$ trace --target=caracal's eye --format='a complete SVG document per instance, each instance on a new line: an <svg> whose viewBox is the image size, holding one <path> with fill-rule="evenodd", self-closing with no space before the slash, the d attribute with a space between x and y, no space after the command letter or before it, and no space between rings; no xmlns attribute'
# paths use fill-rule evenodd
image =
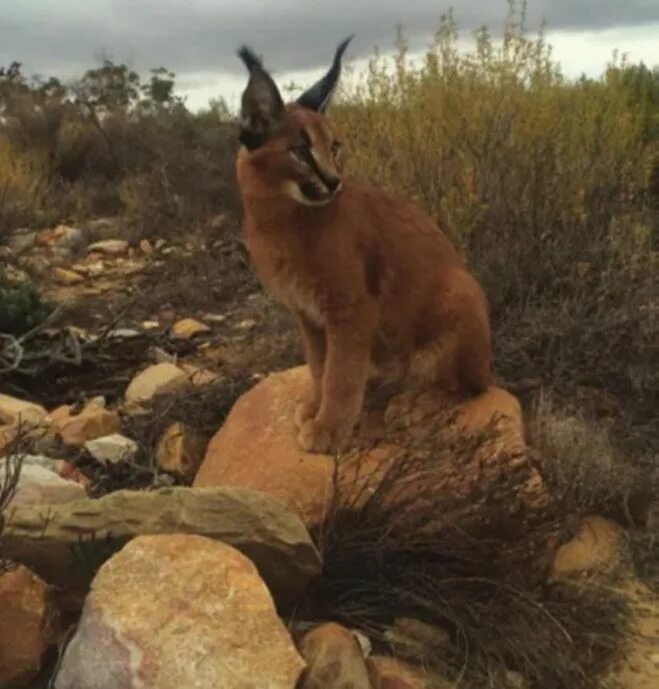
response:
<svg viewBox="0 0 659 689"><path fill-rule="evenodd" d="M305 144L300 144L302 145L297 145L290 148L289 151L292 155L300 161L308 164L312 157L311 150L309 146Z"/></svg>
<svg viewBox="0 0 659 689"><path fill-rule="evenodd" d="M332 143L331 149L332 153L335 157L340 153L341 149L341 142L337 140Z"/></svg>

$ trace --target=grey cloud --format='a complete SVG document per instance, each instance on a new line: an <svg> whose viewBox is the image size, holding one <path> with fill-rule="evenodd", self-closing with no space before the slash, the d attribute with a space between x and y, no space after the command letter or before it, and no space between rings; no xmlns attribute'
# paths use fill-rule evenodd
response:
<svg viewBox="0 0 659 689"><path fill-rule="evenodd" d="M336 43L349 33L357 34L350 53L354 57L369 54L376 43L385 49L393 44L396 23L403 22L411 39L418 42L431 33L441 13L456 4L455 16L462 28L473 29L485 23L494 29L501 26L506 10L505 0L462 0L450 3L436 0L60 0L0 0L0 64L15 60L22 61L30 73L73 75L92 65L96 56L105 53L120 61L127 61L139 69L164 65L182 74L218 71L240 73L242 68L235 56L235 48L245 41L266 57L267 64L276 71L318 67L328 63ZM659 4L653 0L531 0L528 21L531 28L538 26L542 16L548 20L550 29L594 30L659 21Z"/></svg>

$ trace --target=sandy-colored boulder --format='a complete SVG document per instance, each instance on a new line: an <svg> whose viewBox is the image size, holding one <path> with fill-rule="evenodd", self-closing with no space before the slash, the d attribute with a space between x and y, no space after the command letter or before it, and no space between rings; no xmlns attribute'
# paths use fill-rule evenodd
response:
<svg viewBox="0 0 659 689"><path fill-rule="evenodd" d="M190 385L189 377L186 372L171 363L163 362L149 367L137 374L133 379L126 390L124 398L126 410L131 413L135 413L147 411L153 399L158 395L176 392L184 389Z"/></svg>
<svg viewBox="0 0 659 689"><path fill-rule="evenodd" d="M166 429L158 444L156 452L156 459L159 466L166 471L179 474L189 480L193 479L202 461L206 444L200 436L192 429L179 422L175 422Z"/></svg>
<svg viewBox="0 0 659 689"><path fill-rule="evenodd" d="M322 521L334 499L334 491L337 479L346 505L359 493L364 500L374 491L389 462L395 461L400 448L430 427L429 419L438 414L435 400L423 399L409 413L409 426L394 443L380 444L370 451L344 456L337 464L331 456L306 453L297 446L293 411L308 387L308 372L305 366L269 376L243 395L234 406L223 426L211 441L195 481L196 486L226 485L247 487L272 494L298 513L307 525L312 526ZM540 477L526 458L521 410L516 399L504 390L492 389L484 394L459 405L454 410L451 426L458 435L476 434L492 424L491 435L469 456L449 454L438 460L432 483L436 486L434 516L446 525L461 525L486 520L491 524L503 516L509 517L517 510L532 511L545 503L546 495Z"/></svg>
<svg viewBox="0 0 659 689"><path fill-rule="evenodd" d="M178 339L189 340L199 335L211 332L211 328L205 324L193 318L186 318L178 321L173 325L170 332L173 337Z"/></svg>
<svg viewBox="0 0 659 689"><path fill-rule="evenodd" d="M299 642L298 648L307 665L299 689L342 689L346 687L353 689L371 689L371 684L360 644L354 634L347 629L335 623L326 623L307 633Z"/></svg>
<svg viewBox="0 0 659 689"><path fill-rule="evenodd" d="M50 506L45 519L43 507L20 507L8 513L8 521L3 538L3 552L14 559L26 563L52 583L69 588L85 588L97 567L128 540L138 535L177 533L197 534L229 543L253 560L278 601L285 602L297 599L311 579L321 572L319 555L300 519L271 496L244 489L226 488L197 489L177 487L150 491L118 491L97 499L86 499L72 503Z"/></svg>
<svg viewBox="0 0 659 689"><path fill-rule="evenodd" d="M137 537L103 565L94 580L76 633L66 650L54 685L56 689L178 689L184 687L200 687L231 689L293 689L304 665L275 609L272 599L256 568L245 556L226 544L194 535L160 535Z"/></svg>
<svg viewBox="0 0 659 689"><path fill-rule="evenodd" d="M121 421L117 412L109 410L96 401L90 401L77 414L74 407L69 405L63 405L50 413L52 431L67 445L71 447L83 447L87 441L116 433L121 429Z"/></svg>
<svg viewBox="0 0 659 689"><path fill-rule="evenodd" d="M35 426L39 425L43 422L47 415L46 411L42 406L3 394L0 394L0 425L12 426L15 427L20 425Z"/></svg>
<svg viewBox="0 0 659 689"><path fill-rule="evenodd" d="M51 597L49 588L43 581L24 566L19 566L0 573L0 687L25 687L40 671L44 654L48 647L55 642L59 631L58 614Z"/></svg>

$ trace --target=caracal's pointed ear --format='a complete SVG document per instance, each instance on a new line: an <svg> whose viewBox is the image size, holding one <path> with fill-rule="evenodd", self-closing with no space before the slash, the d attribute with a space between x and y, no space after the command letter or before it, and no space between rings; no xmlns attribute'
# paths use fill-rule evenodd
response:
<svg viewBox="0 0 659 689"><path fill-rule="evenodd" d="M306 91L297 99L297 103L302 106L309 109L323 113L329 104L338 83L341 71L341 65L342 57L347 47L354 37L352 34L340 44L336 51L332 65L326 75Z"/></svg>
<svg viewBox="0 0 659 689"><path fill-rule="evenodd" d="M285 111L283 101L279 91L273 79L264 68L261 60L249 47L243 46L238 51L238 55L246 66L250 74L248 83L242 95L240 119L240 141L250 150L257 148L265 143L281 121Z"/></svg>

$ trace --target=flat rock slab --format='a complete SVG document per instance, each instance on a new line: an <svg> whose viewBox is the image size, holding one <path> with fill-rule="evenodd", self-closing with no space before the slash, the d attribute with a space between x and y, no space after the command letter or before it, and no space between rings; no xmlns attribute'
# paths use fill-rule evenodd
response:
<svg viewBox="0 0 659 689"><path fill-rule="evenodd" d="M252 490L236 488L198 488L176 487L149 492L119 491L97 499L88 499L60 505L24 506L7 512L7 527L3 537L3 555L30 565L50 582L71 588L86 588L102 563L133 537L146 534L167 534L178 533L197 534L225 542L235 547L252 560L277 599L284 604L297 598L311 579L319 574L321 565L320 556L300 519L272 497Z"/></svg>
<svg viewBox="0 0 659 689"><path fill-rule="evenodd" d="M293 689L304 665L275 609L272 599L252 562L228 545L197 536L179 535L140 536L128 544L102 567L94 580L76 633L66 650L54 686L58 689L178 689L186 687L234 689Z"/></svg>

